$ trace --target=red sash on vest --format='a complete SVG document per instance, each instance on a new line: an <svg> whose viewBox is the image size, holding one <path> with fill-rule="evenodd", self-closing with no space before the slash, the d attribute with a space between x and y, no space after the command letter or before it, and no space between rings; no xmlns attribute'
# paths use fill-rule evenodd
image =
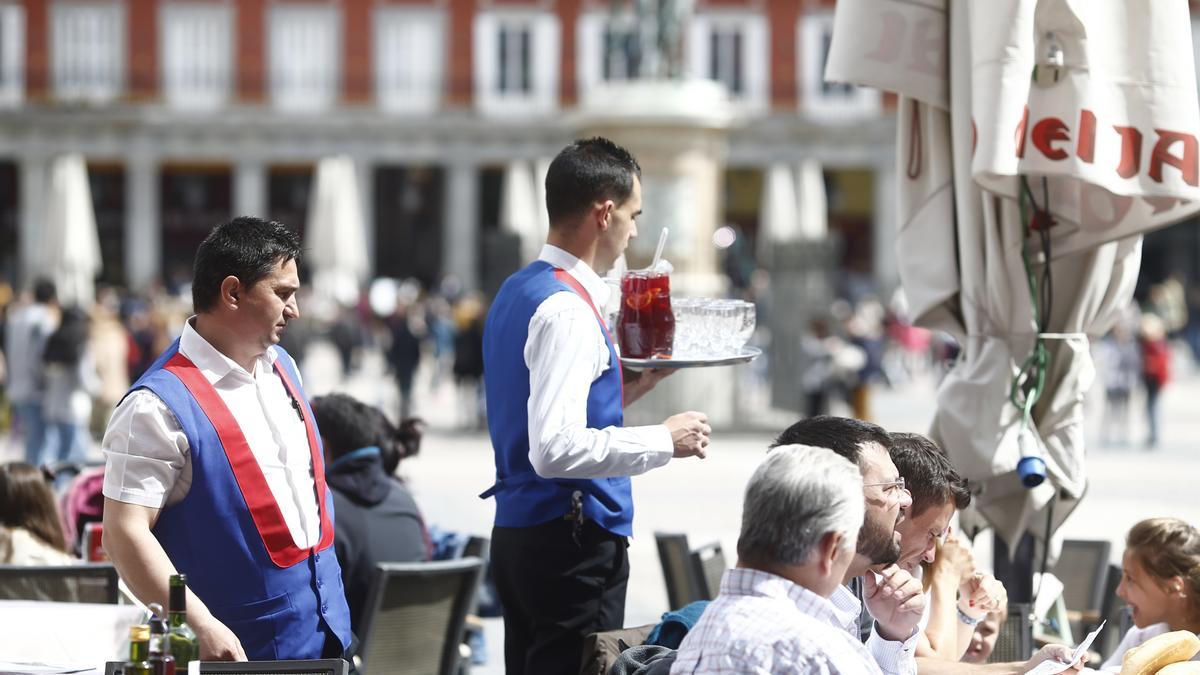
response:
<svg viewBox="0 0 1200 675"><path fill-rule="evenodd" d="M616 353L615 347L616 343L603 317L593 303L590 295L578 280L561 268L555 268L555 278L568 285L592 308L609 343L614 346L613 353ZM618 370L620 380L622 407L624 407L624 371L618 359L618 363L613 364Z"/></svg>
<svg viewBox="0 0 1200 675"><path fill-rule="evenodd" d="M323 551L333 544L334 530L325 507L326 483L315 427L310 414L302 415L307 433L320 516L320 540L313 549L302 549L297 546L270 489L263 473L234 417L215 389L190 359L178 352L163 366L184 384L214 427L256 528L273 563L280 568L286 568L306 559L311 552ZM284 369L276 362L274 368L295 405L302 405L295 387Z"/></svg>

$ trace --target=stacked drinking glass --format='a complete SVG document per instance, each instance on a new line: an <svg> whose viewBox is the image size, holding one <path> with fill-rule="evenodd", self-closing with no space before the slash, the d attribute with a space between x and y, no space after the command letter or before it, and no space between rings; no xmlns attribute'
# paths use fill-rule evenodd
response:
<svg viewBox="0 0 1200 675"><path fill-rule="evenodd" d="M754 303L740 300L709 298L686 298L672 297L672 309L675 315L675 332L672 358L690 360L714 359L739 355L754 331L756 320Z"/></svg>

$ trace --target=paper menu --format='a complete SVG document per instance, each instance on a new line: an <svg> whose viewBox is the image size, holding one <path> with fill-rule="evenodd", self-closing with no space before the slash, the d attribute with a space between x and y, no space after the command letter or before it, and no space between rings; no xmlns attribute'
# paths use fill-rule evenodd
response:
<svg viewBox="0 0 1200 675"><path fill-rule="evenodd" d="M1063 662L1051 660L1041 662L1033 669L1027 672L1030 675L1053 675L1064 672L1070 668L1082 658L1101 630L1105 627L1106 621L1104 621L1081 642L1073 651L1069 662Z"/></svg>

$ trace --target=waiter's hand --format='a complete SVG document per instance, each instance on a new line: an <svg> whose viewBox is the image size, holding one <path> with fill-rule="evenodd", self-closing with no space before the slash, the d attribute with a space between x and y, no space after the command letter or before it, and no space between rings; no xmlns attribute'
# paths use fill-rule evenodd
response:
<svg viewBox="0 0 1200 675"><path fill-rule="evenodd" d="M237 637L231 630L211 615L202 619L198 618L189 622L197 636L201 661L246 661L247 657Z"/></svg>
<svg viewBox="0 0 1200 675"><path fill-rule="evenodd" d="M705 457L711 431L705 414L692 411L675 415L667 419L664 424L670 432L674 446L674 457L679 458L692 456Z"/></svg>
<svg viewBox="0 0 1200 675"><path fill-rule="evenodd" d="M674 369L665 368L637 371L623 368L622 372L624 393L623 406L629 406L651 390L663 379L673 373Z"/></svg>

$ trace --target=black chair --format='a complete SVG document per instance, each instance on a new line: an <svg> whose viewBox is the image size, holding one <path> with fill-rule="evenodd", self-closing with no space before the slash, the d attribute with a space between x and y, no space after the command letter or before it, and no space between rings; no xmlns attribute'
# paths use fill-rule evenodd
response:
<svg viewBox="0 0 1200 675"><path fill-rule="evenodd" d="M322 659L318 660L268 661L228 662L199 662L199 669L202 674L276 675L348 675L348 663L341 659ZM122 664L118 662L107 662L104 675L116 675L121 672Z"/></svg>
<svg viewBox="0 0 1200 675"><path fill-rule="evenodd" d="M1051 571L1064 584L1063 599L1068 610L1085 611L1098 611L1102 604L1110 561L1111 543L1105 540L1065 540L1057 563Z"/></svg>
<svg viewBox="0 0 1200 675"><path fill-rule="evenodd" d="M1024 603L1010 603L1008 607L1008 616L1000 627L994 649L988 660L989 663L1001 663L1023 661L1028 660L1034 651L1032 610L1030 604Z"/></svg>
<svg viewBox="0 0 1200 675"><path fill-rule="evenodd" d="M719 592L721 580L727 568L721 545L714 542L691 552L690 557L695 577L699 582L699 600L712 600L716 598Z"/></svg>
<svg viewBox="0 0 1200 675"><path fill-rule="evenodd" d="M118 575L113 565L107 563L58 566L36 566L0 565L0 600L23 600L113 604L118 602Z"/></svg>
<svg viewBox="0 0 1200 675"><path fill-rule="evenodd" d="M400 675L454 675L462 665L461 645L466 617L479 584L483 563L478 557L421 563L379 563L368 598L362 630L360 651L366 670L381 673Z"/></svg>
<svg viewBox="0 0 1200 675"><path fill-rule="evenodd" d="M686 534L667 533L655 532L655 538L664 577L668 598L669 609L675 610L702 598L701 580L692 562Z"/></svg>
<svg viewBox="0 0 1200 675"><path fill-rule="evenodd" d="M1119 641L1124 635L1125 630L1119 630L1122 610L1127 608L1124 602L1116 596L1116 589L1120 582L1123 572L1120 566L1109 564L1106 576L1105 588L1100 611L1100 620L1107 621L1107 625L1091 648L1101 654L1110 654L1116 647ZM1088 632L1095 629L1099 622L1085 626Z"/></svg>

